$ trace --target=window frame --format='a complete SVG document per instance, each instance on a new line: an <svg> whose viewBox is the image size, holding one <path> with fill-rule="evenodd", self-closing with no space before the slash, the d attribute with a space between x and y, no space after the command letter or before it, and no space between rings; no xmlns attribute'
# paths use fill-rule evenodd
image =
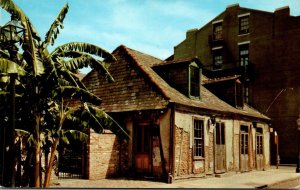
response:
<svg viewBox="0 0 300 190"><path fill-rule="evenodd" d="M262 155L264 154L264 150L263 145L264 144L263 139L264 141L263 129L262 127L258 127L256 130L256 154Z"/></svg>
<svg viewBox="0 0 300 190"><path fill-rule="evenodd" d="M249 27L250 29L249 14L245 14L247 15L242 15L238 17L239 21L239 35L249 34L250 32Z"/></svg>
<svg viewBox="0 0 300 190"><path fill-rule="evenodd" d="M223 38L223 22L221 21L219 22L213 23L213 40L222 40ZM218 29L220 30L217 30Z"/></svg>
<svg viewBox="0 0 300 190"><path fill-rule="evenodd" d="M249 65L249 51L250 43L246 43L242 44L239 44L239 66L244 67L250 66Z"/></svg>
<svg viewBox="0 0 300 190"><path fill-rule="evenodd" d="M205 146L204 142L205 134L204 119L197 118L193 118L193 153L193 159L196 160L201 160L205 158ZM196 130L196 126L198 131L199 130L200 131L199 134L201 136L195 135L198 134L195 130ZM199 141L198 142L198 143L195 142ZM196 150L199 149L199 151Z"/></svg>
<svg viewBox="0 0 300 190"><path fill-rule="evenodd" d="M214 49L213 52L213 70L217 70L222 69L223 63L223 53L222 48L218 49ZM218 57L221 59L216 60L216 57ZM215 61L219 61L221 63L216 64L218 63Z"/></svg>

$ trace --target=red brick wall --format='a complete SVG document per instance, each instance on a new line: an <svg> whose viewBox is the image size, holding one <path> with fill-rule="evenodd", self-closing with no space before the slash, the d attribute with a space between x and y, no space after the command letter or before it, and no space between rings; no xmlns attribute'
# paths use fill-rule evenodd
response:
<svg viewBox="0 0 300 190"><path fill-rule="evenodd" d="M116 136L110 132L106 130L104 134L98 134L94 132L90 132L89 159L89 179L103 179L108 177L112 177L118 175L120 162L120 144Z"/></svg>

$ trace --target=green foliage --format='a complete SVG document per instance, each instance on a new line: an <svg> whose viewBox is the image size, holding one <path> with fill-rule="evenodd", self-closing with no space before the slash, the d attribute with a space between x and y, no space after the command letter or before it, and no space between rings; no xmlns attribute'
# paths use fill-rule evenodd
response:
<svg viewBox="0 0 300 190"><path fill-rule="evenodd" d="M27 149L27 154L29 161L25 163L31 165L30 161L33 150L36 150L35 154L40 155L39 150L40 146L44 152L50 148L55 151L59 139L66 143L72 138L84 141L88 135L84 132L88 128L92 128L97 132L101 133L104 129L110 129L122 139L130 138L124 129L108 115L98 107L101 103L101 99L92 93L88 91L84 85L77 76L78 70L84 67L89 66L94 69L107 76L110 81L114 80L107 70L106 63L116 60L113 55L101 48L95 45L81 42L74 42L65 44L56 48L53 52L49 53L46 47L50 44L53 45L61 29L63 29L63 23L69 8L67 4L63 7L46 34L43 42L37 32L24 12L11 0L0 0L0 7L12 15L20 22L24 29L23 38L20 40L18 48L20 48L16 56L10 51L9 46L1 47L0 54L0 125L4 126L8 125L8 111L10 108L8 103L10 93L6 90L9 83L9 73L18 73L18 82L15 89L18 96L16 100L16 134ZM39 171L35 169L35 175L40 175ZM35 167L39 167L38 163Z"/></svg>
<svg viewBox="0 0 300 190"><path fill-rule="evenodd" d="M25 74L26 72L21 66L14 62L9 60L10 59L0 58L0 73L5 74L16 73L20 76L26 75Z"/></svg>

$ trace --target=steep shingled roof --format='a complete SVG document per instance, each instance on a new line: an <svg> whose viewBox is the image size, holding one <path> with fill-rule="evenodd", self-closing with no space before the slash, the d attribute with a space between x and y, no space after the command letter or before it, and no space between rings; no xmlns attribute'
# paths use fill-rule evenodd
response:
<svg viewBox="0 0 300 190"><path fill-rule="evenodd" d="M103 99L101 106L108 112L122 112L138 110L146 110L166 108L169 103L173 102L177 104L195 108L230 114L238 114L267 120L268 118L252 108L247 106L242 110L235 108L218 98L203 86L201 86L201 100L194 100L187 97L172 87L155 72L152 67L164 62L157 58L129 48L123 45L116 48L112 54L117 57L117 61L111 64L109 71L116 80L115 83L109 83L101 78L96 71L92 71L84 78L87 88Z"/></svg>
<svg viewBox="0 0 300 190"><path fill-rule="evenodd" d="M201 100L193 100L180 93L180 92L173 88L156 73L151 67L156 66L160 63L163 63L162 60L135 50L129 48L125 46L121 46L118 48L123 48L132 58L139 67L155 86L162 92L163 96L169 100L169 102L173 102L184 105L194 107L223 112L228 112L238 114L265 119L269 119L268 117L262 114L248 105L244 106L243 110L235 108L223 101L217 97L208 90L205 87L201 86Z"/></svg>

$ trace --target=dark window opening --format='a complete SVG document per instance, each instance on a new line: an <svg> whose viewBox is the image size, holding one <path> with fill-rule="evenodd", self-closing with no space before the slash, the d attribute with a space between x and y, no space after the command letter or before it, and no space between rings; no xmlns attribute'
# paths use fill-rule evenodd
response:
<svg viewBox="0 0 300 190"><path fill-rule="evenodd" d="M243 85L239 82L240 83L236 83L236 107L243 107Z"/></svg>
<svg viewBox="0 0 300 190"><path fill-rule="evenodd" d="M199 97L200 95L200 75L199 68L192 66L190 66L190 95L195 97Z"/></svg>
<svg viewBox="0 0 300 190"><path fill-rule="evenodd" d="M244 125L241 125L240 129L242 133L243 132L248 133L248 126Z"/></svg>
<svg viewBox="0 0 300 190"><path fill-rule="evenodd" d="M194 123L194 156L195 158L204 157L204 124L203 120L196 120L195 118Z"/></svg>
<svg viewBox="0 0 300 190"><path fill-rule="evenodd" d="M249 33L249 16L243 16L245 17L240 17L239 20L239 34L245 34Z"/></svg>

